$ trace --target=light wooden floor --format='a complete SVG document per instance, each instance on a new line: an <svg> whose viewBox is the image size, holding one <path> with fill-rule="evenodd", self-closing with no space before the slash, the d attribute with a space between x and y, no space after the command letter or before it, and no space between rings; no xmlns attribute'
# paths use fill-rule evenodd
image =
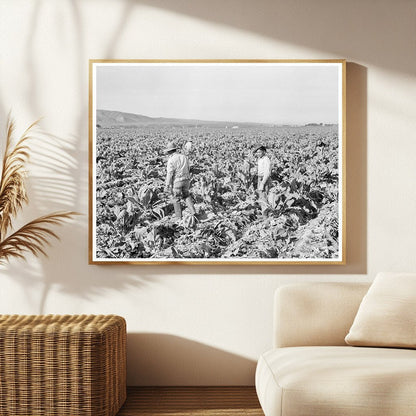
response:
<svg viewBox="0 0 416 416"><path fill-rule="evenodd" d="M232 416L264 416L259 404L254 387L128 387L127 394L127 400L117 416Z"/></svg>

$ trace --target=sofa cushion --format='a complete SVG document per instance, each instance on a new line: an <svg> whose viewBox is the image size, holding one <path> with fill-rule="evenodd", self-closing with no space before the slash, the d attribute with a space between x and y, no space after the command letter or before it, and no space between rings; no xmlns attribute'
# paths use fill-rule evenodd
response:
<svg viewBox="0 0 416 416"><path fill-rule="evenodd" d="M345 337L353 322L363 297L367 293L370 283L355 283L315 282L313 283L301 283L282 286L275 291L274 314L274 332L273 347L310 346L346 346Z"/></svg>
<svg viewBox="0 0 416 416"><path fill-rule="evenodd" d="M371 348L355 348L347 346L300 347L278 348L265 353L259 360L256 372L256 387L259 400L266 416L335 416L361 415L382 416L416 415L416 351L403 349Z"/></svg>
<svg viewBox="0 0 416 416"><path fill-rule="evenodd" d="M350 330L345 339L346 343L350 345L359 346L397 347L408 348L416 348L416 274L406 274L380 273L375 279L362 301Z"/></svg>

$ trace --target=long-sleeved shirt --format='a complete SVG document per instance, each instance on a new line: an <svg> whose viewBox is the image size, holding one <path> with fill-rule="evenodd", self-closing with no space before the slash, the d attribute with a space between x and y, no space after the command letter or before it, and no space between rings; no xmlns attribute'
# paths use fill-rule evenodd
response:
<svg viewBox="0 0 416 416"><path fill-rule="evenodd" d="M170 185L172 182L173 177L173 182L177 182L183 180L190 179L190 175L189 164L188 158L186 156L179 153L175 153L169 157L167 164L167 168L166 185Z"/></svg>

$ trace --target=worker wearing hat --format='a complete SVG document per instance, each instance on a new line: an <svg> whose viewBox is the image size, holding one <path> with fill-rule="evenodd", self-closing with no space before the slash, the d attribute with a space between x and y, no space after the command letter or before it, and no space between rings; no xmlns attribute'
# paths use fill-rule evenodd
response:
<svg viewBox="0 0 416 416"><path fill-rule="evenodd" d="M187 206L192 216L196 214L191 196L189 192L190 186L190 177L189 162L187 156L184 155L177 151L177 147L174 142L167 143L166 152L169 157L167 163L167 171L165 185L167 192L172 195L172 202L174 207L175 215L178 219L182 218L182 214L181 199L184 199Z"/></svg>
<svg viewBox="0 0 416 416"><path fill-rule="evenodd" d="M268 191L270 187L271 163L270 159L266 153L266 147L262 145L255 149L254 153L258 156L258 172L257 191L260 199L266 200Z"/></svg>

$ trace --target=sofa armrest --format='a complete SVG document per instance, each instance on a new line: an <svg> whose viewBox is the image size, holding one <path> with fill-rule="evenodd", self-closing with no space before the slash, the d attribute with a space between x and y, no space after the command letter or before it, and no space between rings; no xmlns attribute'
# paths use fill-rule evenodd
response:
<svg viewBox="0 0 416 416"><path fill-rule="evenodd" d="M303 283L284 286L277 289L275 293L274 306L274 334L273 341L274 347L307 346L323 346L327 345L338 346L346 345L344 339L350 328L362 299L369 287L370 283Z"/></svg>

